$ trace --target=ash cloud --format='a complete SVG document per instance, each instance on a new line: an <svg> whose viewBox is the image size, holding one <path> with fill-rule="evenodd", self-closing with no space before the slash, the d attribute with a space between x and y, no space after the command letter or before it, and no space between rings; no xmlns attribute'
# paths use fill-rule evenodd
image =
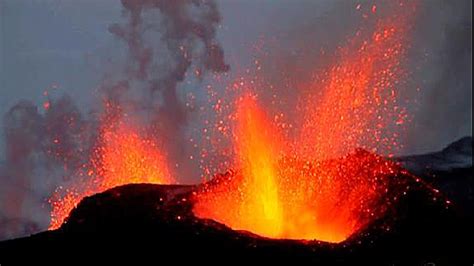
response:
<svg viewBox="0 0 474 266"><path fill-rule="evenodd" d="M186 140L185 131L192 109L187 109L184 104L180 84L191 76L190 72L195 73L194 78L199 83L208 72L216 73L229 71L229 66L225 63L223 50L216 39L216 31L221 19L216 3L212 1L202 0L179 0L175 1L153 0L122 0L124 22L109 25L109 34L113 34L118 41L114 45L125 45L126 60L117 73L104 73L104 79L98 91L101 98L119 105L127 115L135 118L141 125L153 125L153 135L163 142L170 162L182 165L178 170L185 169L190 172L198 173L199 169L196 165L187 166L187 155L185 150ZM21 101L13 106L5 115L3 123L5 150L5 160L0 165L0 239L16 237L46 229L49 223L49 207L46 200L58 186L65 186L75 178L78 170L88 163L90 153L97 139L101 108L94 108L89 113L83 114L69 96L63 96L56 99L50 99L49 107L44 110L29 101Z"/></svg>
<svg viewBox="0 0 474 266"><path fill-rule="evenodd" d="M119 81L128 93L112 97L122 106L128 106L134 109L132 113L140 113L146 124L158 125L159 136L164 142L164 149L168 154L169 160L182 166L175 170L179 176L196 176L197 167L188 164L186 146L188 142L184 135L184 131L189 121L189 114L190 110L185 107L179 86L186 78L192 67L198 82L208 72L218 73L229 71L229 66L225 63L223 50L216 39L216 31L221 19L216 3L212 1L190 0L169 1L161 0L122 0L123 9L126 22L114 24L109 27L109 31L126 44L129 58L125 73L127 79ZM109 95L115 91L106 90ZM140 99L132 99L139 95Z"/></svg>
<svg viewBox="0 0 474 266"><path fill-rule="evenodd" d="M184 177L196 168L186 157L186 128L194 112L184 105L183 85L187 79L201 80L207 72L224 72L228 70L223 50L215 36L221 19L215 2L194 0L122 0L123 16L121 22L110 25L108 34L115 36L114 48L123 46L117 62L112 72L107 74L100 85L100 96L120 104L144 124L156 125L156 135L162 138L171 161L182 163L178 175ZM57 186L67 184L74 176L70 174L88 159L88 150L93 145L98 124L98 111L81 112L72 99L66 96L51 101L51 108L44 111L31 102L23 101L16 104L5 114L3 125L5 148L5 161L0 162L0 239L19 236L45 229L49 221L49 209L46 200ZM411 97L419 102L410 112L415 116L408 133L405 154L438 150L459 137L472 134L471 36L472 32L471 0L452 1L420 1L409 57L409 67L413 75ZM356 9L357 3L350 1L275 1L270 2L222 1L222 7L231 6L223 17L233 16L234 25L228 22L228 31L223 32L224 47L231 48L255 43L262 32L268 37L264 45L267 58L262 63L265 76L281 89L280 93L286 100L286 112L292 117L298 91L304 89L296 86L298 79L307 79L315 68L323 68L331 59L331 54L363 20ZM375 3L381 11L387 1L360 1L364 13ZM248 56L248 51L238 51L231 54L238 58ZM244 40L239 44L234 44L240 38ZM420 86L420 94L414 90ZM66 157L68 167L64 168ZM268 12L272 7L276 12Z"/></svg>
<svg viewBox="0 0 474 266"><path fill-rule="evenodd" d="M404 148L400 152L404 154L424 153L438 150L463 136L472 135L472 26L471 1L466 0L454 1L432 0L434 1L418 1L412 28L407 39L408 53L404 65L408 80L403 80L404 87L399 89L408 100L406 107L413 120L407 124L407 132L402 132ZM275 93L285 100L278 107L277 113L284 110L289 122L296 121L300 115L294 107L307 84L301 85L301 80L311 80L313 74L326 68L334 59L334 51L340 46L362 26L367 27L369 19L362 18L363 13L373 16L382 16L391 12L391 6L399 1L359 1L303 2L299 5L282 0L277 8L267 16L270 21L283 21L279 24L270 24L264 34L265 43L259 55L264 55L261 61L263 74L275 88L262 93L268 103L272 101ZM372 15L371 8L376 5L376 13ZM360 4L360 9L355 8Z"/></svg>
<svg viewBox="0 0 474 266"><path fill-rule="evenodd" d="M5 160L0 167L0 179L2 183L0 190L0 225L0 239L18 236L44 229L49 224L49 208L46 204L48 197L54 189L72 177L74 172L87 162L88 138L85 134L93 134L94 130L86 130L91 124L85 120L69 96L63 96L55 100L51 100L50 106L45 112L41 112L36 105L29 101L25 100L18 102L4 115L3 126L3 132L5 144Z"/></svg>

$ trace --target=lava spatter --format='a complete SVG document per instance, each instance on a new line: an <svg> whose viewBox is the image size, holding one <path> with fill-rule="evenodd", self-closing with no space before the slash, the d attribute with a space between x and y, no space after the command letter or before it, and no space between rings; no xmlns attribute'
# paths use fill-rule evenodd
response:
<svg viewBox="0 0 474 266"><path fill-rule="evenodd" d="M109 116L105 115L103 120L98 139L90 157L90 164L84 169L85 174L81 179L76 181L65 190L60 186L49 200L52 206L50 229L55 229L61 226L64 220L69 214L72 209L79 203L82 198L118 186L133 183L143 183L160 184L175 183L167 164L167 158L154 138L150 137L144 137L144 133L137 128L126 123L115 116Z"/></svg>
<svg viewBox="0 0 474 266"><path fill-rule="evenodd" d="M371 31L359 31L348 43L337 51L338 61L319 77L324 77L314 82L302 99L300 112L303 121L299 127L300 135L294 139L282 138L286 134L266 117L264 110L253 97L245 97L237 102L235 107L233 143L236 157L235 171L204 184L195 195L194 214L199 217L212 219L223 223L234 229L245 230L270 238L319 240L336 243L342 242L377 218L382 216L390 203L387 194L390 178L401 170L397 165L376 154L388 156L399 148L398 132L407 119L407 114L400 104L399 87L404 74L401 65L406 48L405 44L410 12L379 20Z"/></svg>

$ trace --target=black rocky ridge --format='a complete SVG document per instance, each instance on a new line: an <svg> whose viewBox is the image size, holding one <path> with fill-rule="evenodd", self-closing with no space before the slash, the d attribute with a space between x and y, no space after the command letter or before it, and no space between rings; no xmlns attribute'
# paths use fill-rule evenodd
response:
<svg viewBox="0 0 474 266"><path fill-rule="evenodd" d="M438 153L398 158L402 165L421 176L427 183L440 188L441 194L433 194L433 191L401 174L393 179L406 179L412 188L408 194L398 200L393 210L341 243L333 244L317 241L278 240L261 237L248 232L233 230L220 223L195 217L192 212L192 194L199 186L177 185L132 184L114 188L83 199L77 208L73 210L65 223L57 230L44 232L23 238L0 242L0 265L32 259L52 263L69 264L69 260L57 259L64 256L72 260L86 260L95 265L97 258L109 260L133 259L137 262L149 260L155 264L166 264L171 261L178 264L182 262L231 264L237 262L251 262L324 265L368 265L472 265L474 261L472 250L474 208L472 166L472 138L465 138ZM463 162L435 168L455 157ZM444 195L454 202L446 204Z"/></svg>

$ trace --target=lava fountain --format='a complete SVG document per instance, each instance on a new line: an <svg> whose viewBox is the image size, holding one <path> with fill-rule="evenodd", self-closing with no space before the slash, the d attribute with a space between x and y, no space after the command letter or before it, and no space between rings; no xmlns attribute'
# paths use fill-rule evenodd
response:
<svg viewBox="0 0 474 266"><path fill-rule="evenodd" d="M111 116L105 115L103 123L99 131L99 136L95 147L92 152L89 165L86 169L83 178L78 180L67 189L59 188L50 199L52 207L50 229L55 229L60 226L73 208L79 203L82 198L98 193L117 186L133 183L167 184L174 183L173 179L168 168L167 161L161 149L153 138L147 137L143 137L144 134L136 127L126 123L115 115Z"/></svg>
<svg viewBox="0 0 474 266"><path fill-rule="evenodd" d="M240 176L236 177L235 182L226 183L223 188L229 189L223 194L219 194L218 199L215 203L222 204L220 208L216 206L219 213L215 219L231 225L238 222L234 229L249 229L267 236L276 237L280 234L284 221L283 212L280 200L277 173L278 148L280 147L278 132L268 120L264 113L257 106L253 98L248 96L241 99L236 115L237 119L236 136L234 140L234 147L236 148L237 160L233 163L242 169ZM199 216L206 212L207 206L200 201L195 206L195 213ZM209 194L208 197L214 198L215 194Z"/></svg>
<svg viewBox="0 0 474 266"><path fill-rule="evenodd" d="M247 96L239 101L236 117L237 122L234 141L237 158L235 164L239 170L231 172L207 183L195 195L194 214L201 218L209 218L223 223L236 230L246 230L266 237L288 239L315 239L330 242L341 242L376 217L380 216L386 209L386 205L379 202L385 194L388 180L384 178L398 171L397 165L379 156L361 150L338 159L321 161L305 161L284 151L284 147L289 147L287 141L282 138L278 129L265 115L253 97Z"/></svg>
<svg viewBox="0 0 474 266"><path fill-rule="evenodd" d="M197 217L216 220L236 230L245 230L270 238L318 240L336 243L342 242L384 214L391 203L392 198L388 195L390 178L402 170L394 163L374 153L390 155L399 147L397 140L399 132L407 117L405 110L400 106L398 88L403 74L401 63L405 49L404 43L409 12L402 15L379 20L371 31L358 31L345 47L338 49L338 62L315 81L301 101L301 111L303 119L300 126L300 136L294 140L284 139L281 130L268 119L254 97L248 96L241 98L236 104L233 144L236 156L236 170L218 177L203 185L195 195L194 213Z"/></svg>

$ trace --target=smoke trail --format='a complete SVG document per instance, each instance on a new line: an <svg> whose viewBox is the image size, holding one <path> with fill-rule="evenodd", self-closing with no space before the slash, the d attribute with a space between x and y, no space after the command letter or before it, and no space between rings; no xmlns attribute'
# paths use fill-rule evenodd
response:
<svg viewBox="0 0 474 266"><path fill-rule="evenodd" d="M36 105L28 101L21 101L12 107L4 116L3 127L5 142L5 159L4 164L0 166L0 178L2 182L0 189L0 223L5 224L0 229L0 238L4 238L29 233L33 230L41 229L48 221L48 216L44 215L49 211L45 207L45 200L56 187L67 181L69 177L87 161L87 157L90 141L90 135L94 134L94 130L87 130L91 124L84 119L70 97L63 96L56 100L51 100L47 109L41 113Z"/></svg>
<svg viewBox="0 0 474 266"><path fill-rule="evenodd" d="M216 4L212 1L181 0L177 1L151 0L122 0L123 7L127 22L120 24L114 24L109 27L109 31L126 43L128 49L129 57L126 74L127 80L120 81L129 93L112 97L122 106L131 106L137 114L136 107L140 108L145 117L145 124L158 125L159 137L164 139L165 148L171 161L178 163L185 166L177 170L179 175L187 175L198 170L187 163L185 149L186 140L182 132L188 123L188 115L189 109L186 109L180 96L178 85L185 80L187 72L193 66L197 80L201 80L204 74L208 72L226 72L230 67L225 63L223 50L216 40L216 29L221 19ZM130 102L131 94L141 97L134 103ZM151 40L158 38L161 42L153 47ZM145 19L158 14L158 19L152 21Z"/></svg>
<svg viewBox="0 0 474 266"><path fill-rule="evenodd" d="M221 18L214 1L194 0L122 0L123 16L121 21L109 27L109 32L119 40L114 45L126 47L124 53L128 60L115 66L114 79L104 79L99 97L120 104L127 113L146 125L153 125L152 133L164 141L172 162L190 163L185 157L185 131L193 111L183 104L183 84L190 79L200 80L206 72L222 72L228 70L222 49L216 39L216 31ZM90 147L94 145L98 119L94 113L79 112L72 100L66 98L51 102L50 109L43 111L30 102L19 102L5 116L3 128L5 140L5 162L0 162L0 239L45 229L49 221L47 206L43 214L38 213L46 199L57 186L66 184L76 177L71 174L87 160ZM469 59L473 55L469 37L472 33L471 1L433 1L420 2L420 14L415 31L411 59L413 68L420 68L413 83L421 83L421 103L407 145L414 148L409 153L436 150L450 141L472 131L471 113L472 105L471 65ZM265 76L269 79L277 91L287 102L288 121L294 121L298 115L290 98L296 98L300 89L298 81L310 79L313 71L330 62L334 49L365 19L363 14L372 14L371 7L377 4L377 12L373 16L379 16L388 2L382 1L362 1L360 9L353 1L302 2L280 1L271 4L282 12L269 19L274 30L265 28L265 33L274 38L279 47L270 47L270 41L264 45L269 57L259 61ZM256 9L252 3L247 10L231 8L230 13L238 13L237 29L229 34L244 32L250 36L253 28L263 27L244 14L249 9ZM269 103L275 93L269 90ZM183 166L180 170L187 169L192 171L192 167ZM261 2L262 12L267 4ZM251 25L247 29L241 25ZM177 173L183 177L187 173Z"/></svg>
<svg viewBox="0 0 474 266"><path fill-rule="evenodd" d="M224 59L224 53L216 38L216 31L221 19L215 1L197 0L188 1L140 0L123 0L122 4L125 21L111 25L108 31L126 46L127 59L114 76L121 76L115 80L105 79L100 86L99 95L103 103L109 102L115 104L135 123L146 126L151 131L150 135L155 137L164 144L171 162L184 165L183 169L198 173L199 167L186 167L186 160L184 152L185 136L184 131L188 122L190 110L185 108L179 88L180 84L188 78L188 73L192 69L197 81L201 81L207 72L226 72L229 68ZM46 204L47 200L58 187L67 187L83 181L84 177L77 176L79 172L87 167L93 148L97 142L100 117L100 112L81 113L71 98L66 95L57 99L50 99L43 111L30 101L22 101L16 104L6 113L3 126L5 146L5 161L0 167L0 239L15 237L45 229L49 223L49 208ZM106 106L96 106L92 110L106 110Z"/></svg>

